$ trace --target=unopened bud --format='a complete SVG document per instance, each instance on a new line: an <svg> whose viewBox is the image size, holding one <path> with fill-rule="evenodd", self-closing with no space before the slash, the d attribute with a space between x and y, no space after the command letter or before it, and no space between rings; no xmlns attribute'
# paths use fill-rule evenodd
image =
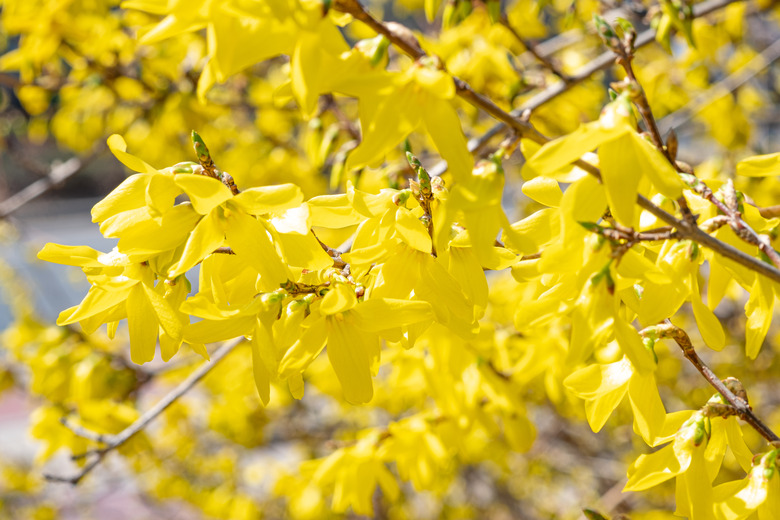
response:
<svg viewBox="0 0 780 520"><path fill-rule="evenodd" d="M404 189L394 194L392 199L394 204L398 206L404 206L408 200L412 195L412 189Z"/></svg>
<svg viewBox="0 0 780 520"><path fill-rule="evenodd" d="M170 167L171 173L195 173L193 168L200 168L200 165L193 162L188 161L184 162L180 162Z"/></svg>

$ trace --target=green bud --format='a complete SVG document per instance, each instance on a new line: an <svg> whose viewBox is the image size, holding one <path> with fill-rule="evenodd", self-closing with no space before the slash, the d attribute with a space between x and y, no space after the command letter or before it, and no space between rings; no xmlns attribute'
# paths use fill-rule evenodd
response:
<svg viewBox="0 0 780 520"><path fill-rule="evenodd" d="M493 25L501 20L501 5L500 0L488 0L486 4L488 15L490 20Z"/></svg>
<svg viewBox="0 0 780 520"><path fill-rule="evenodd" d="M210 160L210 154L208 149L200 135L196 131L192 130L191 137L194 148L199 159L202 161L205 159Z"/></svg>
<svg viewBox="0 0 780 520"><path fill-rule="evenodd" d="M405 189L400 191L393 195L393 203L398 206L404 206L408 200L412 195L412 190L408 189Z"/></svg>
<svg viewBox="0 0 780 520"><path fill-rule="evenodd" d="M596 14L593 17L597 32L605 44L610 50L617 51L619 47L620 40L611 25L603 18Z"/></svg>
<svg viewBox="0 0 780 520"><path fill-rule="evenodd" d="M406 151L406 157L409 164L416 172L417 169L422 167L421 163L417 157L413 155L410 151Z"/></svg>
<svg viewBox="0 0 780 520"><path fill-rule="evenodd" d="M591 222L579 221L578 220L578 224L579 224L588 231L601 234L602 232L602 227L596 223Z"/></svg>
<svg viewBox="0 0 780 520"><path fill-rule="evenodd" d="M699 446L704 440L706 436L706 432L703 426L698 424L697 423L695 433L693 438L695 446Z"/></svg>
<svg viewBox="0 0 780 520"><path fill-rule="evenodd" d="M656 342L656 340L652 338L648 337L644 337L642 340L645 347L653 356L656 364L658 363L658 359L657 355L654 350L654 346Z"/></svg>
<svg viewBox="0 0 780 520"><path fill-rule="evenodd" d="M389 48L390 42L385 36L379 36L379 41L371 58L370 63L373 68L380 64L387 55L387 49Z"/></svg>
<svg viewBox="0 0 780 520"><path fill-rule="evenodd" d="M406 151L406 156L410 166L414 169L416 174L417 174L420 192L424 197L432 193L431 178L417 157Z"/></svg>
<svg viewBox="0 0 780 520"><path fill-rule="evenodd" d="M187 161L185 162L181 162L174 165L170 167L171 173L195 173L194 168L200 166L194 162Z"/></svg>
<svg viewBox="0 0 780 520"><path fill-rule="evenodd" d="M607 520L607 518L595 511L588 509L582 509L583 513L587 520Z"/></svg>
<svg viewBox="0 0 780 520"><path fill-rule="evenodd" d="M269 306L280 303L288 296L288 292L283 288L281 288L269 293L261 293L260 298L264 306Z"/></svg>

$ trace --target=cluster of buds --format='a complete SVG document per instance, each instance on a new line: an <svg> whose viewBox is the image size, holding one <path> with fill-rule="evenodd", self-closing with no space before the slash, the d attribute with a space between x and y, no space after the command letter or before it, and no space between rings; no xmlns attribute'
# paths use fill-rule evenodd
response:
<svg viewBox="0 0 780 520"><path fill-rule="evenodd" d="M633 56L635 43L637 35L635 30L630 22L622 18L616 18L614 27L602 17L594 14L594 22L598 34L609 49L622 58L630 60Z"/></svg>

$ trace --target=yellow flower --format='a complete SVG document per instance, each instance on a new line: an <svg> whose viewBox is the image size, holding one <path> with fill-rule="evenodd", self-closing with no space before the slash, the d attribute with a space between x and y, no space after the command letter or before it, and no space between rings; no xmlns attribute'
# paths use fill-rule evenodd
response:
<svg viewBox="0 0 780 520"><path fill-rule="evenodd" d="M342 387L345 399L350 403L359 404L369 402L373 395L372 375L376 375L380 353L380 335L389 335L394 338L400 338L400 326L428 321L433 318L433 310L427 302L372 297L359 302L353 287L348 284L336 284L318 304L312 305L311 314L300 324L304 329L303 333L282 358L279 368L280 376L286 378L302 373L327 345L328 357Z"/></svg>

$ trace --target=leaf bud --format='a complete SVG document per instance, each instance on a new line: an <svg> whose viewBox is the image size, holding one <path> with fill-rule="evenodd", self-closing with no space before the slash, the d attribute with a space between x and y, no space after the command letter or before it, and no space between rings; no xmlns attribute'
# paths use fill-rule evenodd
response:
<svg viewBox="0 0 780 520"><path fill-rule="evenodd" d="M693 437L694 446L699 446L705 439L709 437L707 431L705 422L710 420L702 414L696 421L695 425L695 429Z"/></svg>
<svg viewBox="0 0 780 520"><path fill-rule="evenodd" d="M653 356L654 360L657 365L658 362L658 358L654 348L656 341L655 339L648 337L644 337L642 340L644 346Z"/></svg>
<svg viewBox="0 0 780 520"><path fill-rule="evenodd" d="M612 27L605 19L595 13L593 17L597 32L607 47L617 53L621 50L620 45L620 40Z"/></svg>
<svg viewBox="0 0 780 520"><path fill-rule="evenodd" d="M283 288L281 288L269 293L263 293L259 296L264 306L269 306L280 303L288 296L288 292Z"/></svg>
<svg viewBox="0 0 780 520"><path fill-rule="evenodd" d="M201 162L206 162L211 161L210 153L205 143L199 134L194 130L192 130L191 135L193 146L198 157Z"/></svg>
<svg viewBox="0 0 780 520"><path fill-rule="evenodd" d="M419 185L419 192L421 196L428 198L432 196L431 178L429 174L422 165L418 158L409 152L406 152L406 156L409 163L417 175L417 181Z"/></svg>
<svg viewBox="0 0 780 520"><path fill-rule="evenodd" d="M601 226L596 223L583 221L578 221L579 226L580 225L588 231L601 234L603 230Z"/></svg>
<svg viewBox="0 0 780 520"><path fill-rule="evenodd" d="M394 194L392 200L395 205L400 206L405 206L407 201L412 195L412 189L404 189Z"/></svg>
<svg viewBox="0 0 780 520"><path fill-rule="evenodd" d="M606 520L608 519L596 511L589 509L582 509L583 513L587 520Z"/></svg>
<svg viewBox="0 0 780 520"><path fill-rule="evenodd" d="M194 168L202 168L199 164L189 161L180 162L170 167L170 171L173 173L196 173Z"/></svg>
<svg viewBox="0 0 780 520"><path fill-rule="evenodd" d="M741 399L746 403L748 403L748 397L745 389L743 385L740 380L731 376L724 379L723 380L724 385L737 397Z"/></svg>

